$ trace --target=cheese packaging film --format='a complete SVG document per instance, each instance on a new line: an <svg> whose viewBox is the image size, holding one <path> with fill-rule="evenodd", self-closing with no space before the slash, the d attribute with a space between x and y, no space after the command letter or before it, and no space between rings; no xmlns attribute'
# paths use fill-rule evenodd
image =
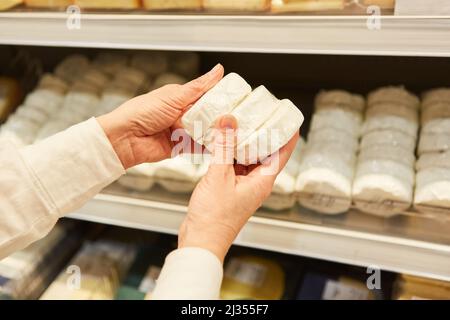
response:
<svg viewBox="0 0 450 320"><path fill-rule="evenodd" d="M321 213L330 214L338 214L347 211L351 204L351 185L354 175L356 155L364 105L364 100L361 96L340 90L321 91L315 98L315 112L313 116L306 146L300 162L299 173L297 177L296 188L299 203L305 207Z"/></svg>
<svg viewBox="0 0 450 320"><path fill-rule="evenodd" d="M401 87L383 87L368 93L366 118L362 128L362 136L354 181L352 187L352 194L355 206L364 212L385 217L389 217L403 212L411 206L415 179L414 171L415 161L414 147L417 135L419 99L413 94Z"/></svg>
<svg viewBox="0 0 450 320"><path fill-rule="evenodd" d="M183 127L197 143L205 145L211 151L214 135L214 125L217 118L226 114L233 114L238 121L237 146L235 157L240 164L249 164L256 160L262 160L282 147L299 129L304 119L302 113L287 99L279 100L270 93L264 86L260 86L253 91L243 78L235 73L229 73L210 90L202 96L182 118ZM263 144L266 148L258 148Z"/></svg>
<svg viewBox="0 0 450 320"><path fill-rule="evenodd" d="M420 135L418 147L419 158L416 167L416 182L414 198L414 206L420 211L446 214L446 212L450 206L450 195L448 191L450 186L450 88L436 88L423 93L422 98L421 111L422 115L421 120L422 125Z"/></svg>

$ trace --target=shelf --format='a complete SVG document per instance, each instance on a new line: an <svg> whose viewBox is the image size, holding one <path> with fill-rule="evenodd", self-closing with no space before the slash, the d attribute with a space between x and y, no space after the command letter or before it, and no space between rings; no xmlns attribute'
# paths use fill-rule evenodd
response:
<svg viewBox="0 0 450 320"><path fill-rule="evenodd" d="M370 55L423 56L435 56L450 57L450 42L448 38L450 31L450 17L405 17L383 16L380 30L369 30L366 26L367 16L270 16L181 15L119 14L81 14L81 29L70 30L66 26L68 14L60 12L53 13L37 12L9 12L0 14L0 44L70 47L82 47L136 49L189 50L200 51L284 53Z"/></svg>
<svg viewBox="0 0 450 320"><path fill-rule="evenodd" d="M421 238L417 226L423 227L427 222L416 223L409 220L381 219L350 211L346 216L326 216L305 212L287 212L277 213L260 210L257 215L252 217L239 235L235 243L240 245L361 266L376 266L385 270L450 281L450 241L445 228L440 229L435 225L430 226L434 232L435 239ZM85 206L68 217L89 221L172 234L176 234L186 212L188 196L175 196L153 190L150 197L138 197L138 193L125 195L120 189L114 187L89 202ZM373 228L364 230L363 225ZM425 231L422 236L430 233Z"/></svg>

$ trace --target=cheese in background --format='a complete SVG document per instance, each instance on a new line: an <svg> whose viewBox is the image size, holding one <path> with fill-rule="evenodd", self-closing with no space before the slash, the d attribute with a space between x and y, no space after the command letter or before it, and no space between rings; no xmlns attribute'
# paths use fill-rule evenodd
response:
<svg viewBox="0 0 450 320"><path fill-rule="evenodd" d="M414 198L414 206L420 211L428 213L441 213L445 215L450 207L450 194L448 191L450 187L450 159L449 155L450 149L450 88L436 88L423 93L421 109L422 114L421 121L422 126L420 134L418 149L419 159L417 163L416 184Z"/></svg>
<svg viewBox="0 0 450 320"><path fill-rule="evenodd" d="M25 0L25 4L30 7L54 8L59 7L66 7L72 4L73 4L73 0Z"/></svg>
<svg viewBox="0 0 450 320"><path fill-rule="evenodd" d="M394 9L396 1L397 0L360 0L361 3L366 6L370 6L373 5L378 6L382 9Z"/></svg>
<svg viewBox="0 0 450 320"><path fill-rule="evenodd" d="M305 207L321 213L332 214L338 214L347 211L351 204L351 186L354 174L358 140L362 119L362 112L364 108L364 100L362 96L339 90L321 91L315 98L315 111L313 116L306 146L300 162L296 185L296 190L298 194L298 202Z"/></svg>
<svg viewBox="0 0 450 320"><path fill-rule="evenodd" d="M20 88L18 82L14 79L6 77L0 77L0 123L4 121L8 116L11 111L16 107L19 101L20 97Z"/></svg>
<svg viewBox="0 0 450 320"><path fill-rule="evenodd" d="M203 9L220 10L234 10L257 11L263 11L268 9L270 4L270 0L244 0L246 1L238 0L203 0Z"/></svg>
<svg viewBox="0 0 450 320"><path fill-rule="evenodd" d="M395 15L422 15L420 16L432 15L439 16L450 15L450 4L448 0L396 0L395 7Z"/></svg>
<svg viewBox="0 0 450 320"><path fill-rule="evenodd" d="M143 0L143 5L145 9L152 10L183 10L202 9L202 0Z"/></svg>
<svg viewBox="0 0 450 320"><path fill-rule="evenodd" d="M271 10L274 12L305 12L320 11L341 10L345 9L344 0L271 0Z"/></svg>
<svg viewBox="0 0 450 320"><path fill-rule="evenodd" d="M432 299L439 300L450 300L450 282L448 282L430 279L412 276L403 274L398 276L394 284L393 294L392 298L396 300L428 300Z"/></svg>
<svg viewBox="0 0 450 320"><path fill-rule="evenodd" d="M2 0L0 3L0 11L7 10L13 8L13 7L18 5L22 3L24 1L22 0Z"/></svg>
<svg viewBox="0 0 450 320"><path fill-rule="evenodd" d="M363 131L355 177L352 188L352 194L354 202L357 208L366 213L387 217L399 214L410 207L413 193L415 156L411 141L416 141L418 124L418 117L419 99L413 94L401 87L383 87L369 93L365 122L363 126ZM395 137L395 143L391 140Z"/></svg>
<svg viewBox="0 0 450 320"><path fill-rule="evenodd" d="M81 8L94 9L136 9L140 7L140 0L74 0L74 4L80 6Z"/></svg>

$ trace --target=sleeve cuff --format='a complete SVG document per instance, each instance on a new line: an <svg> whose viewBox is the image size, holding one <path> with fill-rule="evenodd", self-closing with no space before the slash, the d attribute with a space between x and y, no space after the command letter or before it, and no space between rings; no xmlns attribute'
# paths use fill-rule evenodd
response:
<svg viewBox="0 0 450 320"><path fill-rule="evenodd" d="M219 259L212 253L205 249L191 247L193 248L186 248L178 249L172 252L167 256L156 286L155 290L152 295L152 299L161 300L178 300L187 299L191 300L200 299L219 299L220 290L223 273L223 268Z"/></svg>

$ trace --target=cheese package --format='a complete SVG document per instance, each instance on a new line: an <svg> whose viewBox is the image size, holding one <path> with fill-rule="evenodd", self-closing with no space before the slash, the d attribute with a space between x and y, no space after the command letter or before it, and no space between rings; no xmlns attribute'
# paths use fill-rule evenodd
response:
<svg viewBox="0 0 450 320"><path fill-rule="evenodd" d="M416 166L417 171L416 176L416 185L414 197L414 205L419 211L436 213L447 215L450 207L450 195L448 191L450 184L450 169L449 162L450 158L449 154L450 150L450 88L438 88L425 92L422 96L422 128L418 148L419 159Z"/></svg>
<svg viewBox="0 0 450 320"><path fill-rule="evenodd" d="M285 288L285 274L282 267L277 263L273 261L255 256L241 256L237 257L231 257L226 263L224 270L224 275L220 293L221 299L228 300L252 299L257 300L278 300L282 298Z"/></svg>
<svg viewBox="0 0 450 320"><path fill-rule="evenodd" d="M4 1L0 2L0 11L7 10L12 8L24 2L22 1L24 0L2 0Z"/></svg>
<svg viewBox="0 0 450 320"><path fill-rule="evenodd" d="M228 10L235 11L233 10L239 11L243 10L248 11L264 11L268 9L270 5L270 0L248 0L244 1L238 0L203 0L203 8L209 10Z"/></svg>
<svg viewBox="0 0 450 320"><path fill-rule="evenodd" d="M256 160L262 160L283 146L299 129L303 121L303 114L287 99L279 100L270 93L265 87L261 86L252 91L250 86L238 74L231 73L226 76L215 86L201 97L185 114L182 118L182 122L185 129L196 142L205 145L210 151L214 140L214 123L217 118L226 114L231 114L236 117L238 124L236 158L239 163L246 164L252 163Z"/></svg>
<svg viewBox="0 0 450 320"><path fill-rule="evenodd" d="M321 91L315 98L315 111L312 119L310 131L304 153L301 159L296 184L296 189L299 203L305 207L321 213L330 214L338 214L347 211L351 205L351 185L354 174L357 148L364 107L364 99L360 96L340 90Z"/></svg>
<svg viewBox="0 0 450 320"><path fill-rule="evenodd" d="M152 10L185 10L202 9L202 0L143 0L143 5L145 9Z"/></svg>
<svg viewBox="0 0 450 320"><path fill-rule="evenodd" d="M25 4L30 7L47 8L64 8L72 4L73 4L73 0L24 0Z"/></svg>
<svg viewBox="0 0 450 320"><path fill-rule="evenodd" d="M15 79L4 77L0 77L0 123L3 122L18 104L20 99L20 90L19 83Z"/></svg>
<svg viewBox="0 0 450 320"><path fill-rule="evenodd" d="M74 54L67 57L61 62L57 65L54 72L56 76L62 79L68 83L71 83L78 79L82 77L86 70L88 70L90 64L89 60L85 55Z"/></svg>
<svg viewBox="0 0 450 320"><path fill-rule="evenodd" d="M344 10L345 6L344 0L271 0L271 11L276 13L291 12L298 12L329 11Z"/></svg>
<svg viewBox="0 0 450 320"><path fill-rule="evenodd" d="M74 4L77 5L81 8L92 9L136 9L140 7L140 0L74 0Z"/></svg>
<svg viewBox="0 0 450 320"><path fill-rule="evenodd" d="M296 201L295 192L295 188L296 180L300 166L300 162L304 151L305 141L301 137L286 165L276 178L271 194L263 203L263 207L273 210L282 210L290 208L294 206Z"/></svg>
<svg viewBox="0 0 450 320"><path fill-rule="evenodd" d="M355 206L364 212L380 216L389 217L401 213L410 207L412 201L414 181L415 147L418 125L418 113L419 99L402 87L385 87L372 91L368 96L368 105L365 122L362 128L362 136L356 172L352 188L352 195Z"/></svg>
<svg viewBox="0 0 450 320"><path fill-rule="evenodd" d="M116 76L117 72L122 68L128 66L128 56L122 53L110 52L101 52L97 55L92 64L96 68L100 69L104 73L112 76Z"/></svg>

